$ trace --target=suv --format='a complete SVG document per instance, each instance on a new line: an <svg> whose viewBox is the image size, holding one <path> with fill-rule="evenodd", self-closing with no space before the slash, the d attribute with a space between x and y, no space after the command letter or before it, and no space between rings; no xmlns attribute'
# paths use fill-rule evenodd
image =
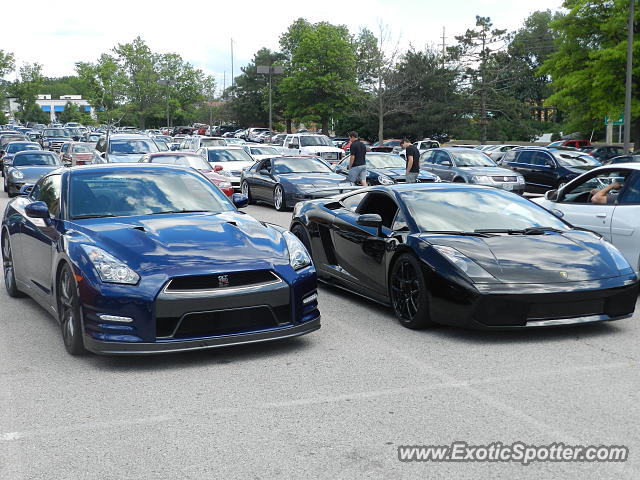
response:
<svg viewBox="0 0 640 480"><path fill-rule="evenodd" d="M533 193L543 193L551 189L555 189L591 169L601 165L599 161L583 152L564 150L552 150L542 147L520 147L506 152L501 161L502 165L522 175L525 179L525 191Z"/></svg>
<svg viewBox="0 0 640 480"><path fill-rule="evenodd" d="M64 143L72 140L70 132L64 128L45 128L42 133L42 137L40 138L40 142L43 148L54 151L59 152L61 147Z"/></svg>
<svg viewBox="0 0 640 480"><path fill-rule="evenodd" d="M217 146L226 146L227 144L226 140L220 137L200 136L195 136L193 137L185 137L179 148L181 150L191 151L195 152L202 147Z"/></svg>
<svg viewBox="0 0 640 480"><path fill-rule="evenodd" d="M304 133L300 134L291 134L286 136L282 149L284 155L307 155L318 156L331 163L336 163L342 158L343 150L334 146L331 140L327 136L318 134L309 134Z"/></svg>
<svg viewBox="0 0 640 480"><path fill-rule="evenodd" d="M623 147L619 146L609 145L602 145L600 146L592 146L584 148L583 151L597 159L601 162L606 164L615 157L623 155L624 153Z"/></svg>
<svg viewBox="0 0 640 480"><path fill-rule="evenodd" d="M138 162L144 154L158 152L159 148L154 141L145 135L137 134L115 133L101 138L96 145L96 149L105 163Z"/></svg>

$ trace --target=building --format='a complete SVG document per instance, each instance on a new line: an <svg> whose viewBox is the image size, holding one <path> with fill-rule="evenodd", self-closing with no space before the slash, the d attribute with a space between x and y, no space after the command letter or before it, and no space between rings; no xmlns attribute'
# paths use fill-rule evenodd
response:
<svg viewBox="0 0 640 480"><path fill-rule="evenodd" d="M50 118L51 122L55 122L59 113L63 112L67 103L76 104L82 112L88 113L95 118L95 111L89 104L87 100L82 99L81 95L63 95L58 99L52 99L50 94L41 94L37 96L36 104L39 105L43 112L48 113ZM5 112L11 121L14 119L14 113L18 111L18 104L15 98L10 97L8 100L8 111L5 107Z"/></svg>

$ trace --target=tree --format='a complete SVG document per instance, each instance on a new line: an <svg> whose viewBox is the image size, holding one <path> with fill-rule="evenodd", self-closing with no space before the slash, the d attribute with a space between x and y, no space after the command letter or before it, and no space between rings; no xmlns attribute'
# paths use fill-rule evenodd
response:
<svg viewBox="0 0 640 480"><path fill-rule="evenodd" d="M94 108L97 113L98 118L101 122L110 124L114 122L123 115L120 105L124 102L125 90L125 79L123 74L119 69L117 62L113 57L107 54L102 54L99 59L95 64L83 62L76 63L76 71L80 80L85 84L86 88L85 98Z"/></svg>
<svg viewBox="0 0 640 480"><path fill-rule="evenodd" d="M38 94L41 92L43 82L42 69L41 65L35 63L33 64L25 64L20 69L20 80L13 83L10 88L11 94L15 97L18 104L18 110L16 113L16 118L23 122L33 121L43 123L49 122L49 116L43 112L36 102Z"/></svg>
<svg viewBox="0 0 640 480"><path fill-rule="evenodd" d="M323 132L328 133L329 119L348 105L353 98L357 88L356 79L356 59L350 35L346 26L337 26L324 22L313 24L298 18L280 38L281 49L287 58L285 76L281 81L279 89L284 101L286 116L298 118L317 119L321 122Z"/></svg>
<svg viewBox="0 0 640 480"><path fill-rule="evenodd" d="M545 61L540 72L551 77L553 93L546 102L562 109L568 114L569 126L574 129L586 131L601 127L605 116L617 116L623 112L627 38L628 0L566 0L562 6L569 11L555 19L550 25L557 35L556 44L557 50ZM640 61L640 36L636 35L633 44L634 63L632 76L633 80L632 117L636 119L632 137L636 144L640 141L640 123L637 119L640 114ZM640 9L635 10L635 23L636 32L640 23Z"/></svg>
<svg viewBox="0 0 640 480"><path fill-rule="evenodd" d="M4 114L2 111L6 101L8 83L2 78L9 73L13 71L15 67L14 56L13 54L0 49L0 123L6 123L6 119Z"/></svg>

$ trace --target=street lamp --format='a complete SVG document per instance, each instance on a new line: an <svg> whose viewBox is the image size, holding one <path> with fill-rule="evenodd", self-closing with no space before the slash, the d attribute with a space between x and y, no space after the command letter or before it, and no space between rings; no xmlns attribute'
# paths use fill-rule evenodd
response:
<svg viewBox="0 0 640 480"><path fill-rule="evenodd" d="M272 75L280 75L284 73L284 67L280 66L257 66L257 74L269 74L269 130L273 132L272 123Z"/></svg>
<svg viewBox="0 0 640 480"><path fill-rule="evenodd" d="M167 127L171 127L170 122L169 101L170 90L171 89L167 88L166 99L166 109L167 123ZM176 83L171 79L160 79L158 82L160 85L170 87L174 85Z"/></svg>

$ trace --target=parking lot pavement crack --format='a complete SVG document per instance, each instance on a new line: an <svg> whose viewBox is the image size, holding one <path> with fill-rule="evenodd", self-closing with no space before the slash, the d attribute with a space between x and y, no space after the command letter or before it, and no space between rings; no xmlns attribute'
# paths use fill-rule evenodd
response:
<svg viewBox="0 0 640 480"><path fill-rule="evenodd" d="M626 359L638 364L638 359L630 355L623 354L619 352L613 351L597 345L591 343L586 340L581 340L578 336L576 339L578 342L603 353L609 354L617 357Z"/></svg>

